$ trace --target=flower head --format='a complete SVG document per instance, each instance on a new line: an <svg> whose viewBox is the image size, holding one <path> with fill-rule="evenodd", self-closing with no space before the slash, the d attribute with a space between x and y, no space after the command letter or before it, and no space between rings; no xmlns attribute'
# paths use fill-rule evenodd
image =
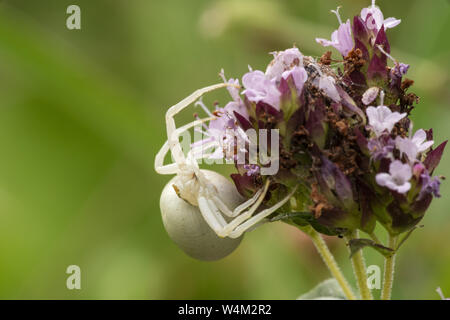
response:
<svg viewBox="0 0 450 320"><path fill-rule="evenodd" d="M367 146L370 152L372 159L378 161L384 158L388 158L392 156L392 152L394 151L395 145L394 140L389 136L385 136L378 138L374 138L370 140L369 141Z"/></svg>
<svg viewBox="0 0 450 320"><path fill-rule="evenodd" d="M434 141L427 141L427 136L426 132L422 129L421 129L416 132L412 138L403 138L399 136L395 139L396 146L402 154L406 154L410 161L415 161L418 155L423 152L429 149L434 143Z"/></svg>
<svg viewBox="0 0 450 320"><path fill-rule="evenodd" d="M297 67L303 67L303 56L298 49L294 47L280 52L272 52L274 58L268 66L266 70L266 74L267 78L278 83L281 79L283 74L288 71Z"/></svg>
<svg viewBox="0 0 450 320"><path fill-rule="evenodd" d="M390 74L390 76L391 80L395 81L400 79L405 75L406 75L410 67L408 64L400 63L396 62L395 66L391 69Z"/></svg>
<svg viewBox="0 0 450 320"><path fill-rule="evenodd" d="M375 0L372 0L372 6L362 9L361 14L361 18L365 21L368 28L376 31L380 30L383 25L385 29L393 28L394 27L401 23L401 20L392 17L385 19L383 14L379 7L375 5Z"/></svg>
<svg viewBox="0 0 450 320"><path fill-rule="evenodd" d="M297 90L298 94L301 94L304 84L307 80L308 79L308 75L306 71L303 66L299 67L300 66L295 66L294 68L288 71L283 72L282 77L282 78L286 80L290 77L292 77L292 79Z"/></svg>
<svg viewBox="0 0 450 320"><path fill-rule="evenodd" d="M309 76L303 66L303 56L299 50L295 47L279 52L272 52L274 58L267 68L265 73L266 77L272 81L277 86L279 86L281 79L287 80L290 76L300 96L303 86Z"/></svg>
<svg viewBox="0 0 450 320"><path fill-rule="evenodd" d="M316 41L320 44L324 46L334 46L345 58L353 48L354 44L352 36L350 20L349 19L343 24L339 14L339 6L337 10L332 10L338 18L340 25L337 30L334 31L331 36L331 41L321 38L316 38Z"/></svg>
<svg viewBox="0 0 450 320"><path fill-rule="evenodd" d="M332 76L326 76L324 75L320 77L319 84L319 89L323 90L325 94L335 102L337 102L341 101L341 97L336 87L335 80Z"/></svg>
<svg viewBox="0 0 450 320"><path fill-rule="evenodd" d="M424 172L421 176L422 182L422 188L418 198L422 198L425 194L432 194L436 197L441 197L440 192L440 186L441 182L439 178L440 177L431 177L428 172Z"/></svg>
<svg viewBox="0 0 450 320"><path fill-rule="evenodd" d="M245 174L248 176L257 176L260 172L260 167L258 165L252 164L246 164L242 167L246 170Z"/></svg>
<svg viewBox="0 0 450 320"><path fill-rule="evenodd" d="M369 121L369 125L375 133L377 137L381 136L386 130L389 134L397 122L398 122L402 119L408 115L406 113L392 112L389 108L384 106L373 107L371 106L367 108L366 113L368 117Z"/></svg>
<svg viewBox="0 0 450 320"><path fill-rule="evenodd" d="M261 101L270 105L279 111L280 105L280 100L281 94L277 87L275 83L268 78L262 71L256 70L255 71L251 71L245 74L242 79L242 82L245 88L243 92L249 101L257 103Z"/></svg>
<svg viewBox="0 0 450 320"><path fill-rule="evenodd" d="M380 173L376 175L376 182L381 186L386 187L401 194L403 194L410 190L411 186L410 180L412 176L412 171L410 165L404 164L398 160L394 160L390 165L389 169L389 173Z"/></svg>
<svg viewBox="0 0 450 320"><path fill-rule="evenodd" d="M202 148L199 152L204 152L203 148L207 149L210 148L209 144L215 142L215 151L208 157L211 159L225 159L229 160L233 158L236 138L238 139L242 139L247 142L248 138L243 130L237 125L236 114L239 114L245 118L248 118L248 114L244 106L239 102L231 101L223 108L216 107L214 114L215 118L209 122L209 126L203 125L203 130L197 129L199 131L207 137L202 140L193 143L191 147L197 148L200 147ZM201 107L211 118L213 115L204 104L202 100L198 100L195 105Z"/></svg>

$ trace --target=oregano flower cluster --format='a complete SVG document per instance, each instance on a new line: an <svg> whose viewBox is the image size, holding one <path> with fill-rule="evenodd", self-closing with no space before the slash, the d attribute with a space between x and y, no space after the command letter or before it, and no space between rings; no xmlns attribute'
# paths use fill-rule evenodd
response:
<svg viewBox="0 0 450 320"><path fill-rule="evenodd" d="M329 50L319 58L304 55L297 47L271 53L273 58L263 70L250 69L240 79L226 77L223 69L220 74L224 83L200 89L170 108L165 115L168 139L155 158L155 169L160 174L177 174L164 188L160 204L165 227L172 239L190 256L203 260L216 260L225 257L236 249L245 233L266 222L282 221L294 225L309 235L335 279L319 286L331 286L342 290L333 297L357 298L336 263L320 234L344 237L349 248L361 299L374 299L367 283L365 264L361 250L369 245L385 256L384 280L381 298L389 300L393 281L395 254L423 218L433 199L440 196L442 177L435 174L447 142L435 146L432 129L414 128L411 116L420 98L410 90L415 81L406 78L410 65L398 61L392 56L387 30L399 26L401 20L391 17L386 19L373 0L371 6L362 9L360 14L343 22L338 8L332 11L337 16L339 25L329 39L317 38L317 43L337 50L341 56L335 58ZM214 171L200 169L198 162L205 159L231 162L237 169L231 176L233 183ZM174 116L193 102L207 113L206 119L196 115L194 121L179 128L175 126ZM212 112L200 98L203 94L224 87L228 89L230 99L222 108L217 102ZM179 139L180 135L192 128L203 137L189 145L187 154L183 153ZM382 225L388 234L388 244L381 243L374 231L377 225ZM175 162L164 166L164 158L170 150ZM359 236L362 230L369 238Z"/></svg>
<svg viewBox="0 0 450 320"><path fill-rule="evenodd" d="M387 30L400 24L400 19L385 18L373 0L372 6L362 9L361 14L343 22L338 9L333 11L339 19L339 27L331 36L331 40L317 39L318 44L335 47L342 56L334 59L331 52L327 52L319 59L305 56L295 47L279 52L272 52L273 59L264 71L250 69L242 78L242 91L234 87L229 88L232 99L224 108L217 108L218 119L210 122L207 132L210 138L219 139L222 146L233 145L234 139L227 136L228 129L238 129L245 140L245 130L278 129L280 152L278 173L272 177L273 183L265 199L266 204L275 203L295 186L301 184L295 194L295 202L290 202L277 211L278 214L289 213L289 222L296 224L310 224L322 233L340 235L359 229L371 234L377 222L381 224L392 234L396 235L410 230L421 220L434 197L439 197L441 177L433 175L443 153L446 142L434 148L433 130L414 129L410 116L419 99L410 89L413 83L406 75L410 66L392 58ZM260 165L246 165L236 164L237 172L231 176L240 193L248 198L263 186L267 177L260 174ZM223 81L239 85L239 79L226 79L222 71ZM224 157L223 150L216 150L215 157Z"/></svg>

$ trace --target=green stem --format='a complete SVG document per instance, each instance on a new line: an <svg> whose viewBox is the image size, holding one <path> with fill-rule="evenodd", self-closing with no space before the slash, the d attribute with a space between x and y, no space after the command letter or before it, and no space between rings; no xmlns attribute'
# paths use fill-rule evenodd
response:
<svg viewBox="0 0 450 320"><path fill-rule="evenodd" d="M384 273L384 278L382 291L381 298L383 300L390 300L394 277L395 261L396 254L395 252L390 256L385 258ZM391 248L395 249L398 237L389 235L389 242L388 247Z"/></svg>
<svg viewBox="0 0 450 320"><path fill-rule="evenodd" d="M354 273L361 296L362 300L373 300L373 296L368 286L367 281L366 269L365 262L362 250L357 251L359 252L354 253L351 259L353 269ZM349 239L359 239L359 234L358 230L354 230L348 238Z"/></svg>
<svg viewBox="0 0 450 320"><path fill-rule="evenodd" d="M319 233L312 228L311 226L307 226L300 229L309 235L322 258L324 262L328 268L330 272L337 281L341 287L344 293L348 300L356 300L356 297L347 281L341 271L334 258L327 245Z"/></svg>

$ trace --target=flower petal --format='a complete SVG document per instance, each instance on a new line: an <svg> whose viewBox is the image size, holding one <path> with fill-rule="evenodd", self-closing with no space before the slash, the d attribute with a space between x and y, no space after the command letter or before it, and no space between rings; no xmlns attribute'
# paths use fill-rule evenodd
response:
<svg viewBox="0 0 450 320"><path fill-rule="evenodd" d="M386 186L389 181L391 181L391 177L390 174L386 173L380 173L376 175L376 182L381 186Z"/></svg>
<svg viewBox="0 0 450 320"><path fill-rule="evenodd" d="M407 181L411 179L412 175L412 170L409 164L403 164L401 161L397 160L393 162L392 162L390 166L390 170L389 170L394 179L397 178L396 180L399 181Z"/></svg>
<svg viewBox="0 0 450 320"><path fill-rule="evenodd" d="M333 101L338 102L341 100L340 96L336 88L335 83L335 79L330 76L322 76L319 81L319 89L323 90L327 96L333 100Z"/></svg>
<svg viewBox="0 0 450 320"><path fill-rule="evenodd" d="M278 82L281 78L283 73L290 70L295 66L299 66L303 67L303 56L301 52L300 52L298 48L294 47L283 51L274 53L274 58L267 68L265 73L267 78L274 81Z"/></svg>
<svg viewBox="0 0 450 320"><path fill-rule="evenodd" d="M395 190L399 193L403 194L409 191L411 187L411 183L409 182L407 182L402 185L396 187Z"/></svg>
<svg viewBox="0 0 450 320"><path fill-rule="evenodd" d="M316 42L317 42L322 45L325 46L330 46L335 44L331 41L326 39L320 38L316 38Z"/></svg>
<svg viewBox="0 0 450 320"><path fill-rule="evenodd" d="M413 142L417 144L422 144L425 140L426 142L427 136L426 132L422 129L418 130L417 130L412 139Z"/></svg>
<svg viewBox="0 0 450 320"><path fill-rule="evenodd" d="M426 142L421 144L419 148L418 147L419 152L423 152L429 149L434 143L434 141L428 141Z"/></svg>
<svg viewBox="0 0 450 320"><path fill-rule="evenodd" d="M394 28L395 27L401 23L401 19L397 19L393 17L391 17L384 20L384 25L386 29L390 28Z"/></svg>

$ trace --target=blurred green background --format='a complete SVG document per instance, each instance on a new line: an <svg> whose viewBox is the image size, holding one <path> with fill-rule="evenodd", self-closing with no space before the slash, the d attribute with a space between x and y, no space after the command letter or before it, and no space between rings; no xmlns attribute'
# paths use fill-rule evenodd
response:
<svg viewBox="0 0 450 320"><path fill-rule="evenodd" d="M318 56L325 50L314 41L315 37L328 38L338 24L330 10L342 4L342 17L351 17L370 4L368 0L230 0L226 1L146 0L2 0L0 7L0 298L61 299L197 299L293 299L328 277L328 273L308 239L295 229L281 224L266 225L247 235L238 250L222 261L209 263L195 261L182 253L166 235L159 213L159 195L169 176L158 176L153 169L154 156L166 139L164 115L168 108L198 88L219 82L218 73L223 66L228 76L241 77L249 65L262 70L270 60L268 52L288 48L295 43L304 54ZM422 98L414 113L415 127L434 128L436 141L441 142L450 136L449 54L450 6L447 0L377 1L386 15L404 19L402 24L389 32L393 57L412 65L408 76L416 81L413 90ZM450 185L446 181L442 187L443 197L434 201L423 222L425 227L416 231L400 252L393 296L399 299L438 299L435 289L439 286L450 297ZM329 239L330 245L348 277L354 283L347 252L342 239ZM80 265L82 274L82 290L67 290L65 269L72 264ZM74 3L81 7L82 30L66 29L66 7ZM382 265L382 259L368 248L366 255L369 264ZM438 169L439 174L450 176L448 152ZM191 107L178 118L180 123L190 120L195 109ZM225 99L227 93L221 92L207 98Z"/></svg>

